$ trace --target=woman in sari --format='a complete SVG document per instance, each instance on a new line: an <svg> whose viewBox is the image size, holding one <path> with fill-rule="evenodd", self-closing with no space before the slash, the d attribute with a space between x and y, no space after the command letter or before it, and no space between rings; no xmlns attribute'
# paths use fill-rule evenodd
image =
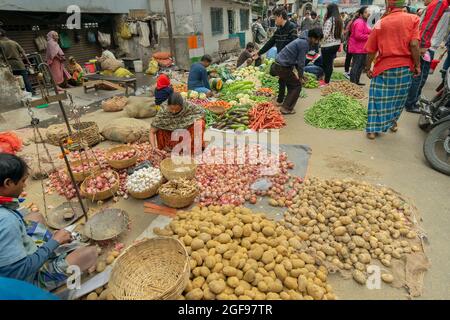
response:
<svg viewBox="0 0 450 320"><path fill-rule="evenodd" d="M46 61L49 66L52 76L54 80L58 87L58 90L61 90L61 87L67 87L67 80L70 79L70 75L64 67L65 56L63 52L58 43L59 36L57 32L51 30L47 35L47 41Z"/></svg>
<svg viewBox="0 0 450 320"><path fill-rule="evenodd" d="M169 151L182 142L178 140L174 141L172 139L172 132L178 129L185 129L190 133L191 155L193 152L196 140L201 149L203 146L203 134L205 129L204 112L201 107L185 102L182 96L178 93L173 93L168 100L168 106L161 108L153 121L150 134L150 142L153 148ZM195 132L194 127L200 128L202 132Z"/></svg>

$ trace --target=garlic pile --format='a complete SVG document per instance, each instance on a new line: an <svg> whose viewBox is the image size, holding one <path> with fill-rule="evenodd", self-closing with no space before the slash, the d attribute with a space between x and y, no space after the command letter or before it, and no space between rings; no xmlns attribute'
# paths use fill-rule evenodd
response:
<svg viewBox="0 0 450 320"><path fill-rule="evenodd" d="M160 170L152 167L153 168L144 168L134 172L132 175L128 176L126 187L127 187L128 191L135 192L142 192L147 190L159 183L162 179L162 176Z"/></svg>

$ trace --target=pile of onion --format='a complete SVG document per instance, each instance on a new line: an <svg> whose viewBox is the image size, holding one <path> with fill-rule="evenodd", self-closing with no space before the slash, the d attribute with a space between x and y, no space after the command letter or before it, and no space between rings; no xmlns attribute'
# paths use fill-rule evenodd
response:
<svg viewBox="0 0 450 320"><path fill-rule="evenodd" d="M257 196L266 196L270 191L284 190L284 185L289 181L290 177L288 170L293 169L294 164L287 160L287 156L284 152L278 156L261 153L261 149L258 145L251 149L247 148L244 153L244 162L238 160L237 155L240 155L241 150L227 148L227 149L214 148L215 155L222 154L224 159L228 159L225 164L203 164L198 167L196 177L200 190L200 194L197 200L200 206L219 205L231 204L238 206L248 201L254 205L257 201ZM261 178L270 181L271 185L270 189L263 190L253 189L252 185Z"/></svg>
<svg viewBox="0 0 450 320"><path fill-rule="evenodd" d="M90 194L94 194L105 191L111 189L112 186L117 183L117 181L116 176L110 171L106 171L108 172L102 172L101 174L94 178L90 178L86 180L86 192Z"/></svg>
<svg viewBox="0 0 450 320"><path fill-rule="evenodd" d="M123 151L116 152L110 155L110 160L120 161L127 160L128 160L132 158L136 155L136 151L134 150L129 150L131 151L127 151L121 152Z"/></svg>

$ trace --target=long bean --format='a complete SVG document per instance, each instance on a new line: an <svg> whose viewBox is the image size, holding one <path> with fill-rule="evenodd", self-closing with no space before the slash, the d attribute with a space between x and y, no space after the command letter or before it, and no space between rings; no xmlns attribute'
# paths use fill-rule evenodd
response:
<svg viewBox="0 0 450 320"><path fill-rule="evenodd" d="M351 130L361 130L365 128L367 123L367 111L358 100L340 93L333 93L316 102L312 107L305 111L305 120L307 123L320 128L334 129Z"/></svg>

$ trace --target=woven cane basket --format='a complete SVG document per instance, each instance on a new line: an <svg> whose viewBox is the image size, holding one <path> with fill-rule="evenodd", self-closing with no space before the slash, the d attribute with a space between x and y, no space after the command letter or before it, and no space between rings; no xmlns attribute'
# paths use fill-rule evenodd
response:
<svg viewBox="0 0 450 320"><path fill-rule="evenodd" d="M108 287L112 295L119 300L175 300L181 295L186 286L190 276L189 257L186 249L180 241L169 237L156 237L158 238L146 239L126 249L116 260L110 278Z"/></svg>
<svg viewBox="0 0 450 320"><path fill-rule="evenodd" d="M160 170L164 177L168 180L173 180L177 179L182 178L190 180L195 177L197 165L192 160L186 161L186 164L176 164L171 158L167 158L160 162Z"/></svg>
<svg viewBox="0 0 450 320"><path fill-rule="evenodd" d="M118 173L114 171L111 171L114 175L116 178L116 182L110 189L103 191L95 193L88 193L86 189L87 182L91 179L95 179L102 172L96 172L94 176L93 174L92 176L85 179L81 185L80 189L83 196L92 201L96 201L105 200L110 198L114 196L119 189L120 188L119 179L120 179Z"/></svg>
<svg viewBox="0 0 450 320"><path fill-rule="evenodd" d="M134 198L137 199L146 199L152 197L158 193L158 191L159 187L163 184L164 180L163 176L160 181L150 188L142 192L134 192L130 190L128 190L129 195Z"/></svg>
<svg viewBox="0 0 450 320"><path fill-rule="evenodd" d="M117 146L112 148L108 150L106 154L106 158L108 163L112 168L119 169L124 169L133 166L137 161L139 156L137 150L134 148L130 146L124 145L120 145L122 146ZM133 157L126 160L112 160L111 157L114 153L119 152L125 152L132 151L134 150L135 151L135 155Z"/></svg>
<svg viewBox="0 0 450 320"><path fill-rule="evenodd" d="M94 164L93 166L86 170L82 172L73 172L73 175L76 182L82 182L93 173L94 173L100 170L100 165L96 164L96 160L92 159L85 159L81 160L76 160L71 162L70 164L72 168L83 164L86 163Z"/></svg>
<svg viewBox="0 0 450 320"><path fill-rule="evenodd" d="M73 144L68 147L71 150L76 150L80 149L80 146L87 146L89 147L97 144L102 141L102 137L100 134L98 125L94 122L79 122L81 123L76 123L72 125L73 129L74 129L71 138L73 140Z"/></svg>

